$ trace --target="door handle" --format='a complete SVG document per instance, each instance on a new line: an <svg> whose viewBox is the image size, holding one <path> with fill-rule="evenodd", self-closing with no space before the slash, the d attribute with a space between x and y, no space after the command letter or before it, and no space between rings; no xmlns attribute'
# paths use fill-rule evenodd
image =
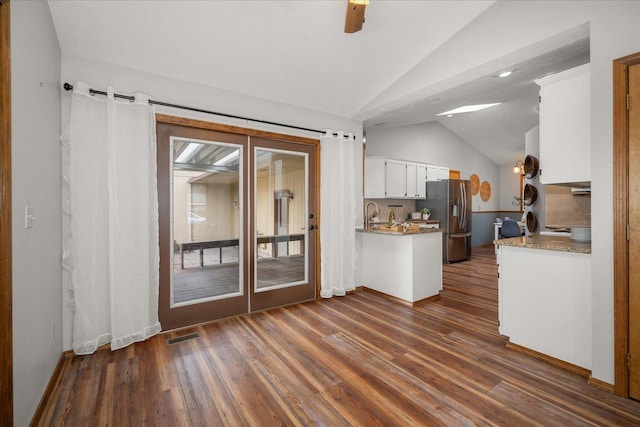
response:
<svg viewBox="0 0 640 427"><path fill-rule="evenodd" d="M309 225L309 231L317 230L319 227L316 225Z"/></svg>

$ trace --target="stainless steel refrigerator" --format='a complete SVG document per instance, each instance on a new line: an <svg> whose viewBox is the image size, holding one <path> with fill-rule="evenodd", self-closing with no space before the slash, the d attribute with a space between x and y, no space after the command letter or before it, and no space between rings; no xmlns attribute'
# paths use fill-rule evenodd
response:
<svg viewBox="0 0 640 427"><path fill-rule="evenodd" d="M461 261L469 259L471 255L471 198L470 181L450 179L439 181L427 181L426 186L426 200L421 200L417 202L418 211L427 206L431 213L430 219L440 220L440 228L444 229L443 234L443 262L447 263Z"/></svg>

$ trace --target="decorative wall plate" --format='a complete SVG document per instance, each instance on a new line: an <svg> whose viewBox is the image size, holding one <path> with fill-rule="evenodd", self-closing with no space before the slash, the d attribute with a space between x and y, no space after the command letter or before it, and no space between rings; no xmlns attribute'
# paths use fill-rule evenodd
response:
<svg viewBox="0 0 640 427"><path fill-rule="evenodd" d="M477 174L471 174L470 179L469 177L471 184L471 191L472 195L477 195L480 189L480 180Z"/></svg>
<svg viewBox="0 0 640 427"><path fill-rule="evenodd" d="M488 181L483 181L480 187L480 191L481 199L485 202L489 200L491 196L491 187Z"/></svg>

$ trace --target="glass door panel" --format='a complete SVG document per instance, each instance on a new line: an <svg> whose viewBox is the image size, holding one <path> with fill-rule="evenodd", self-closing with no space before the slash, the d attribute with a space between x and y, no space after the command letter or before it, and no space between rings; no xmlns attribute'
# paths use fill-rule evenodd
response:
<svg viewBox="0 0 640 427"><path fill-rule="evenodd" d="M308 156L304 153L299 153L259 148L255 149L255 185L256 189L255 210L256 237L254 241L256 253L254 291L259 292L300 284L308 280L308 263L306 245L307 190L308 184Z"/></svg>
<svg viewBox="0 0 640 427"><path fill-rule="evenodd" d="M304 145L251 137L253 185L251 189L252 213L251 241L253 246L252 260L251 311L315 298L315 204L315 146Z"/></svg>
<svg viewBox="0 0 640 427"><path fill-rule="evenodd" d="M160 241L160 268L159 317L164 331L248 312L248 291L247 210L246 195L248 141L247 136L163 123L157 123L157 153Z"/></svg>
<svg viewBox="0 0 640 427"><path fill-rule="evenodd" d="M243 250L241 237L242 225L241 211L242 189L240 177L242 170L239 160L242 152L242 146L218 142L188 139L173 137L171 141L173 163L172 168L172 219L174 247L171 294L171 307L200 303L242 294L242 266L241 262Z"/></svg>

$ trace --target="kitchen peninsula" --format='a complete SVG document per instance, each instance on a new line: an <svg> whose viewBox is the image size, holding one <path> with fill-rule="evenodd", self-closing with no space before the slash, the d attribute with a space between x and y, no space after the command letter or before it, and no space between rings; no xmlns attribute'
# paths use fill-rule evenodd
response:
<svg viewBox="0 0 640 427"><path fill-rule="evenodd" d="M534 236L495 240L498 249L499 277L498 281L500 333L508 337L510 346L535 352L572 365L567 367L581 373L591 370L591 244L575 241L566 236Z"/></svg>
<svg viewBox="0 0 640 427"><path fill-rule="evenodd" d="M361 234L363 251L360 255L362 259L364 287L392 296L407 303L413 304L430 297L437 296L442 288L442 229L436 228L421 228L415 231L382 231L374 226L355 229Z"/></svg>

